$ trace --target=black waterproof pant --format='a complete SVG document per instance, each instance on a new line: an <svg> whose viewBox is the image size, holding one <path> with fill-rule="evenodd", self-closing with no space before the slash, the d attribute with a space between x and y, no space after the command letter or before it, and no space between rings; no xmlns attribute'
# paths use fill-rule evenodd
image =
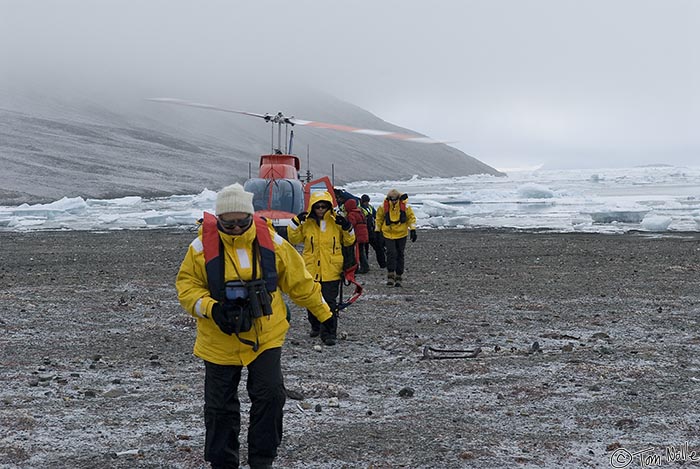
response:
<svg viewBox="0 0 700 469"><path fill-rule="evenodd" d="M334 281L320 282L323 297L333 313L333 317L324 325L327 327L321 327L320 321L309 311L307 310L308 321L311 325L312 330L316 331L320 331L320 336L322 340L328 338L336 339L337 331L337 300L339 292L340 282L342 280L332 280Z"/></svg>
<svg viewBox="0 0 700 469"><path fill-rule="evenodd" d="M384 239L382 235L378 233L374 233L376 234L370 240L370 244L375 252L377 262L380 268L386 268L386 251Z"/></svg>
<svg viewBox="0 0 700 469"><path fill-rule="evenodd" d="M369 248L369 243L359 243L359 256L360 254L358 273L365 273L369 272L368 254Z"/></svg>
<svg viewBox="0 0 700 469"><path fill-rule="evenodd" d="M250 466L272 464L277 454L277 448L281 441L283 429L283 408L286 396L281 368L281 348L273 348L262 352L248 367L247 390L251 403L248 437L248 458ZM242 366L220 365L205 361L205 403L204 410L206 431L205 444L205 460L211 463L212 468L239 468L240 402L238 396L238 388L241 377Z"/></svg>
<svg viewBox="0 0 700 469"><path fill-rule="evenodd" d="M394 272L398 275L402 275L404 271L405 259L404 253L407 240L407 237L396 239L385 239L385 243L387 256L387 272Z"/></svg>

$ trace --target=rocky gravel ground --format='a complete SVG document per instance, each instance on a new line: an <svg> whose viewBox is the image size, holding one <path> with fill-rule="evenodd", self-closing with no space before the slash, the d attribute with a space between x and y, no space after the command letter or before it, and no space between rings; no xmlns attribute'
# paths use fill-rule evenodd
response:
<svg viewBox="0 0 700 469"><path fill-rule="evenodd" d="M384 286L384 275L373 262L371 272L363 277L366 294L341 316L339 330L343 339L333 348L308 337L305 313L296 306L282 360L289 397L286 405L285 434L277 465L290 468L587 468L700 465L700 331L699 326L700 233L659 237L647 234L599 235L452 230L419 231L419 240L407 247L407 270L403 289ZM174 288L174 277L194 231L145 231L0 233L0 468L203 468L203 366L191 353L195 332L193 320L180 309ZM242 386L244 412L249 404Z"/></svg>

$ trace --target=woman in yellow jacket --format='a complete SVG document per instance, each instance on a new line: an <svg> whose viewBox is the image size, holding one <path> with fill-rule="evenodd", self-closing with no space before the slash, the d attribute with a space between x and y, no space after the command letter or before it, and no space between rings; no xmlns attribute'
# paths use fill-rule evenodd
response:
<svg viewBox="0 0 700 469"><path fill-rule="evenodd" d="M251 403L248 437L248 457L251 468L271 466L282 438L283 408L286 396L281 368L281 347L288 329L287 310L280 291L286 292L293 301L312 312L319 321L328 322L333 315L319 288L305 268L303 260L295 248L278 235L267 221L253 215L252 194L244 191L238 183L222 189L217 195L216 216L206 213L198 236L190 245L178 273L176 286L180 303L197 321L197 333L193 353L205 362L205 459L214 467L239 467L240 402L237 395L243 365L248 368L247 388Z"/></svg>
<svg viewBox="0 0 700 469"><path fill-rule="evenodd" d="M334 315L337 310L337 300L343 267L343 258L342 247L352 246L355 241L355 234L351 223L345 218L334 213L332 209L332 196L326 191L319 191L311 195L308 206L308 212L303 212L293 218L287 230L289 242L293 244L304 244L302 255L307 269L315 281L320 283L323 296L333 312L334 316L329 322L329 327L321 327L318 318L310 311L307 316L311 326L311 337L320 336L325 345L335 345L337 332L337 319Z"/></svg>
<svg viewBox="0 0 700 469"><path fill-rule="evenodd" d="M383 204L378 207L376 215L376 226L375 231L381 234L385 242L388 274L387 285L401 287L405 263L405 257L404 253L407 239L409 235L412 242L416 242L417 236L415 227L416 219L413 211L407 202L408 196L393 188L388 192Z"/></svg>

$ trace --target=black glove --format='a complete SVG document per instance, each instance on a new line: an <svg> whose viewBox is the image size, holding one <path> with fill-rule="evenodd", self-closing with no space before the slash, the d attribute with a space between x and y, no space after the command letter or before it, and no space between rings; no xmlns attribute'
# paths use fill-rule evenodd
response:
<svg viewBox="0 0 700 469"><path fill-rule="evenodd" d="M411 242L415 242L417 238L417 234L415 228L414 230L410 230L410 236Z"/></svg>
<svg viewBox="0 0 700 469"><path fill-rule="evenodd" d="M219 303L215 303L212 308L211 312L212 318L222 332L229 335L233 334L235 332L234 325L229 319L229 315L225 314L224 307Z"/></svg>
<svg viewBox="0 0 700 469"><path fill-rule="evenodd" d="M306 211L302 211L297 215L297 219L298 219L300 223L302 223L306 220L307 216L307 212Z"/></svg>
<svg viewBox="0 0 700 469"><path fill-rule="evenodd" d="M336 224L340 225L342 229L348 231L350 230L352 226L350 222L344 217L340 215L336 215L335 222Z"/></svg>

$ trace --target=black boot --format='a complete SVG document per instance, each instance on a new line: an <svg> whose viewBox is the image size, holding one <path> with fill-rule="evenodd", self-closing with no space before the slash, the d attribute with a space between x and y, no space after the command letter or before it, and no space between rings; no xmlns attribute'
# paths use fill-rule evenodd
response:
<svg viewBox="0 0 700 469"><path fill-rule="evenodd" d="M321 338L324 344L328 346L332 346L336 344L337 324L337 319L336 312L332 317L321 324L321 328L320 332Z"/></svg>

